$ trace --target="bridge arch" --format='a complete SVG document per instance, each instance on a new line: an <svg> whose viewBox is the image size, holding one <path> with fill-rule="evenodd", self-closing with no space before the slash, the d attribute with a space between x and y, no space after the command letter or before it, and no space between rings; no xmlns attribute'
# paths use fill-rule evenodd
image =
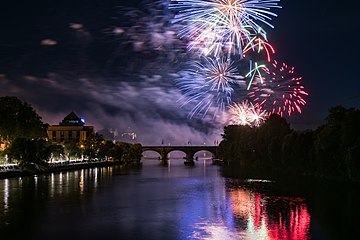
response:
<svg viewBox="0 0 360 240"><path fill-rule="evenodd" d="M212 158L212 159L216 158L216 154L215 154L212 152L208 150L199 150L195 152L194 151L194 156L195 160L198 156L198 158Z"/></svg>
<svg viewBox="0 0 360 240"><path fill-rule="evenodd" d="M174 150L169 150L168 154L167 155L167 159L181 158L182 159L187 158L187 153L185 151L176 149L172 149ZM174 154L179 155L183 155L181 156L174 156Z"/></svg>
<svg viewBox="0 0 360 240"><path fill-rule="evenodd" d="M161 153L159 153L159 152L155 150L150 149L148 150L142 151L142 156L141 160L143 161L147 159L159 159L160 161L161 157Z"/></svg>
<svg viewBox="0 0 360 240"><path fill-rule="evenodd" d="M161 162L165 165L167 164L168 156L169 153L173 151L181 151L185 153L186 155L186 161L193 161L195 153L199 152L200 151L207 151L211 153L213 158L216 158L217 148L217 146L142 146L142 152L149 151L147 150L152 150L159 153Z"/></svg>

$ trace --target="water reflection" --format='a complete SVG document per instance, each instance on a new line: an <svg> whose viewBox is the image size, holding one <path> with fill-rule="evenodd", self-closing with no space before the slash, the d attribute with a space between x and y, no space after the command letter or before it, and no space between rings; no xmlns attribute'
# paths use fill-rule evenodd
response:
<svg viewBox="0 0 360 240"><path fill-rule="evenodd" d="M243 187L241 183L237 181L237 184L232 183L228 190L228 197L230 200L232 218L230 222L223 219L215 222L211 221L205 221L197 223L193 232L190 238L193 239L265 239L273 240L281 239L302 240L309 239L310 233L310 216L304 199L300 198L294 198L274 196L269 196ZM268 181L258 181L261 182L270 182ZM247 180L244 182L253 182Z"/></svg>
<svg viewBox="0 0 360 240"><path fill-rule="evenodd" d="M4 181L4 195L3 199L4 203L4 210L5 212L8 208L8 204L9 192L9 181L10 180L6 179Z"/></svg>
<svg viewBox="0 0 360 240"><path fill-rule="evenodd" d="M0 180L0 219L3 214L8 214L8 210L18 211L18 209L27 205L26 203L22 207L22 201L33 200L45 201L49 199L62 199L72 194L81 196L86 193L95 193L99 183L100 182L104 181L105 177L110 182L113 168L109 167L105 168L83 169L82 170L70 172L66 172L52 173L48 175L37 175L30 177L20 178L12 178Z"/></svg>
<svg viewBox="0 0 360 240"><path fill-rule="evenodd" d="M235 179L222 177L217 166L211 165L211 161L197 160L194 167L184 166L183 160L172 159L167 166L160 166L158 160L144 162L142 169L131 169L120 167L112 167L88 169L30 177L5 179L0 180L0 239L77 239L165 239L222 239L286 239L298 240L311 239L345 239L358 228L355 221L359 215L358 199L346 191L341 194L334 195L332 191L325 195L316 189L312 202L308 196L279 192L276 183L265 179ZM18 226L22 226L23 231L18 231ZM355 204L349 205L349 200ZM335 211L334 206L340 209ZM344 209L348 215L343 214ZM355 226L349 228L351 223ZM331 237L337 233L336 237Z"/></svg>

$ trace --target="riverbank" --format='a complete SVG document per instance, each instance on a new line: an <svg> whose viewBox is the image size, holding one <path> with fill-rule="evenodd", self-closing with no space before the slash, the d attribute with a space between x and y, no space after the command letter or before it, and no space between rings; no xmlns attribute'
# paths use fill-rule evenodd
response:
<svg viewBox="0 0 360 240"><path fill-rule="evenodd" d="M292 186L300 183L304 185L304 183L313 183L317 182L319 183L340 184L345 184L358 186L360 185L360 181L356 179L351 180L337 175L323 175L315 173L300 171L299 169L287 167L280 168L280 167L261 166L257 165L248 166L237 164L223 165L221 171L224 177L246 179L267 179L272 180Z"/></svg>
<svg viewBox="0 0 360 240"><path fill-rule="evenodd" d="M38 171L33 173L24 171L16 170L6 171L0 172L0 179L29 176L33 175L44 174L50 173L67 171L83 169L89 168L100 167L116 166L121 165L127 165L126 163L117 161L105 161L103 162L90 162L73 164L57 166L55 167L50 167L43 171Z"/></svg>

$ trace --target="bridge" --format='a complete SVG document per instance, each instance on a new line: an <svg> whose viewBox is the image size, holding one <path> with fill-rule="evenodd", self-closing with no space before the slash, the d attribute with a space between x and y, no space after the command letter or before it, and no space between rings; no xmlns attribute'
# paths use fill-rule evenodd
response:
<svg viewBox="0 0 360 240"><path fill-rule="evenodd" d="M202 151L208 151L213 155L213 159L217 158L217 150L218 146L142 146L142 152L149 151L154 151L160 154L160 160L162 165L167 165L168 155L170 153L173 151L180 151L185 153L186 155L185 160L186 158L186 162L193 163L194 161L194 156L197 152Z"/></svg>

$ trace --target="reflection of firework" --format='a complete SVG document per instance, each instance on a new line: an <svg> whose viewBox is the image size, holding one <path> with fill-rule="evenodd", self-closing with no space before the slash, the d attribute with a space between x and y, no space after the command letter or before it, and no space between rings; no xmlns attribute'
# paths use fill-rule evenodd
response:
<svg viewBox="0 0 360 240"><path fill-rule="evenodd" d="M206 114L211 107L214 107L218 110L224 110L226 105L231 103L231 96L234 90L234 87L239 87L244 84L243 77L240 75L238 70L230 59L224 58L214 58L204 57L199 61L191 62L189 69L180 72L181 77L176 80L180 88L184 93L185 100L184 101L184 105L192 102L195 106L190 113L191 117L196 113Z"/></svg>
<svg viewBox="0 0 360 240"><path fill-rule="evenodd" d="M263 84L259 86L257 85L254 86L252 91L248 95L257 108L259 106L271 113L276 113L282 116L285 111L290 116L292 112L296 111L301 113L301 106L305 106L306 102L303 98L304 95L308 95L301 84L301 77L294 77L294 67L290 67L286 64L278 65L277 61L274 61L269 67L264 69L265 73L265 80Z"/></svg>
<svg viewBox="0 0 360 240"><path fill-rule="evenodd" d="M244 101L240 103L235 103L229 107L230 120L230 124L254 126L256 127L260 125L266 118L268 114L263 110L261 110L261 108L256 107L252 104L247 101Z"/></svg>
<svg viewBox="0 0 360 240"><path fill-rule="evenodd" d="M271 20L271 16L277 16L269 10L272 8L281 8L277 5L280 0L177 0L170 3L169 7L179 12L175 17L174 22L181 22L186 24L179 34L182 37L187 37L192 41L199 43L205 41L205 45L208 48L214 44L216 45L220 44L223 48L227 48L231 51L236 48L241 55L243 47L251 39L253 34L259 34L266 38L266 33L257 22L263 23L271 27L274 27L267 21ZM211 37L208 37L210 33Z"/></svg>

